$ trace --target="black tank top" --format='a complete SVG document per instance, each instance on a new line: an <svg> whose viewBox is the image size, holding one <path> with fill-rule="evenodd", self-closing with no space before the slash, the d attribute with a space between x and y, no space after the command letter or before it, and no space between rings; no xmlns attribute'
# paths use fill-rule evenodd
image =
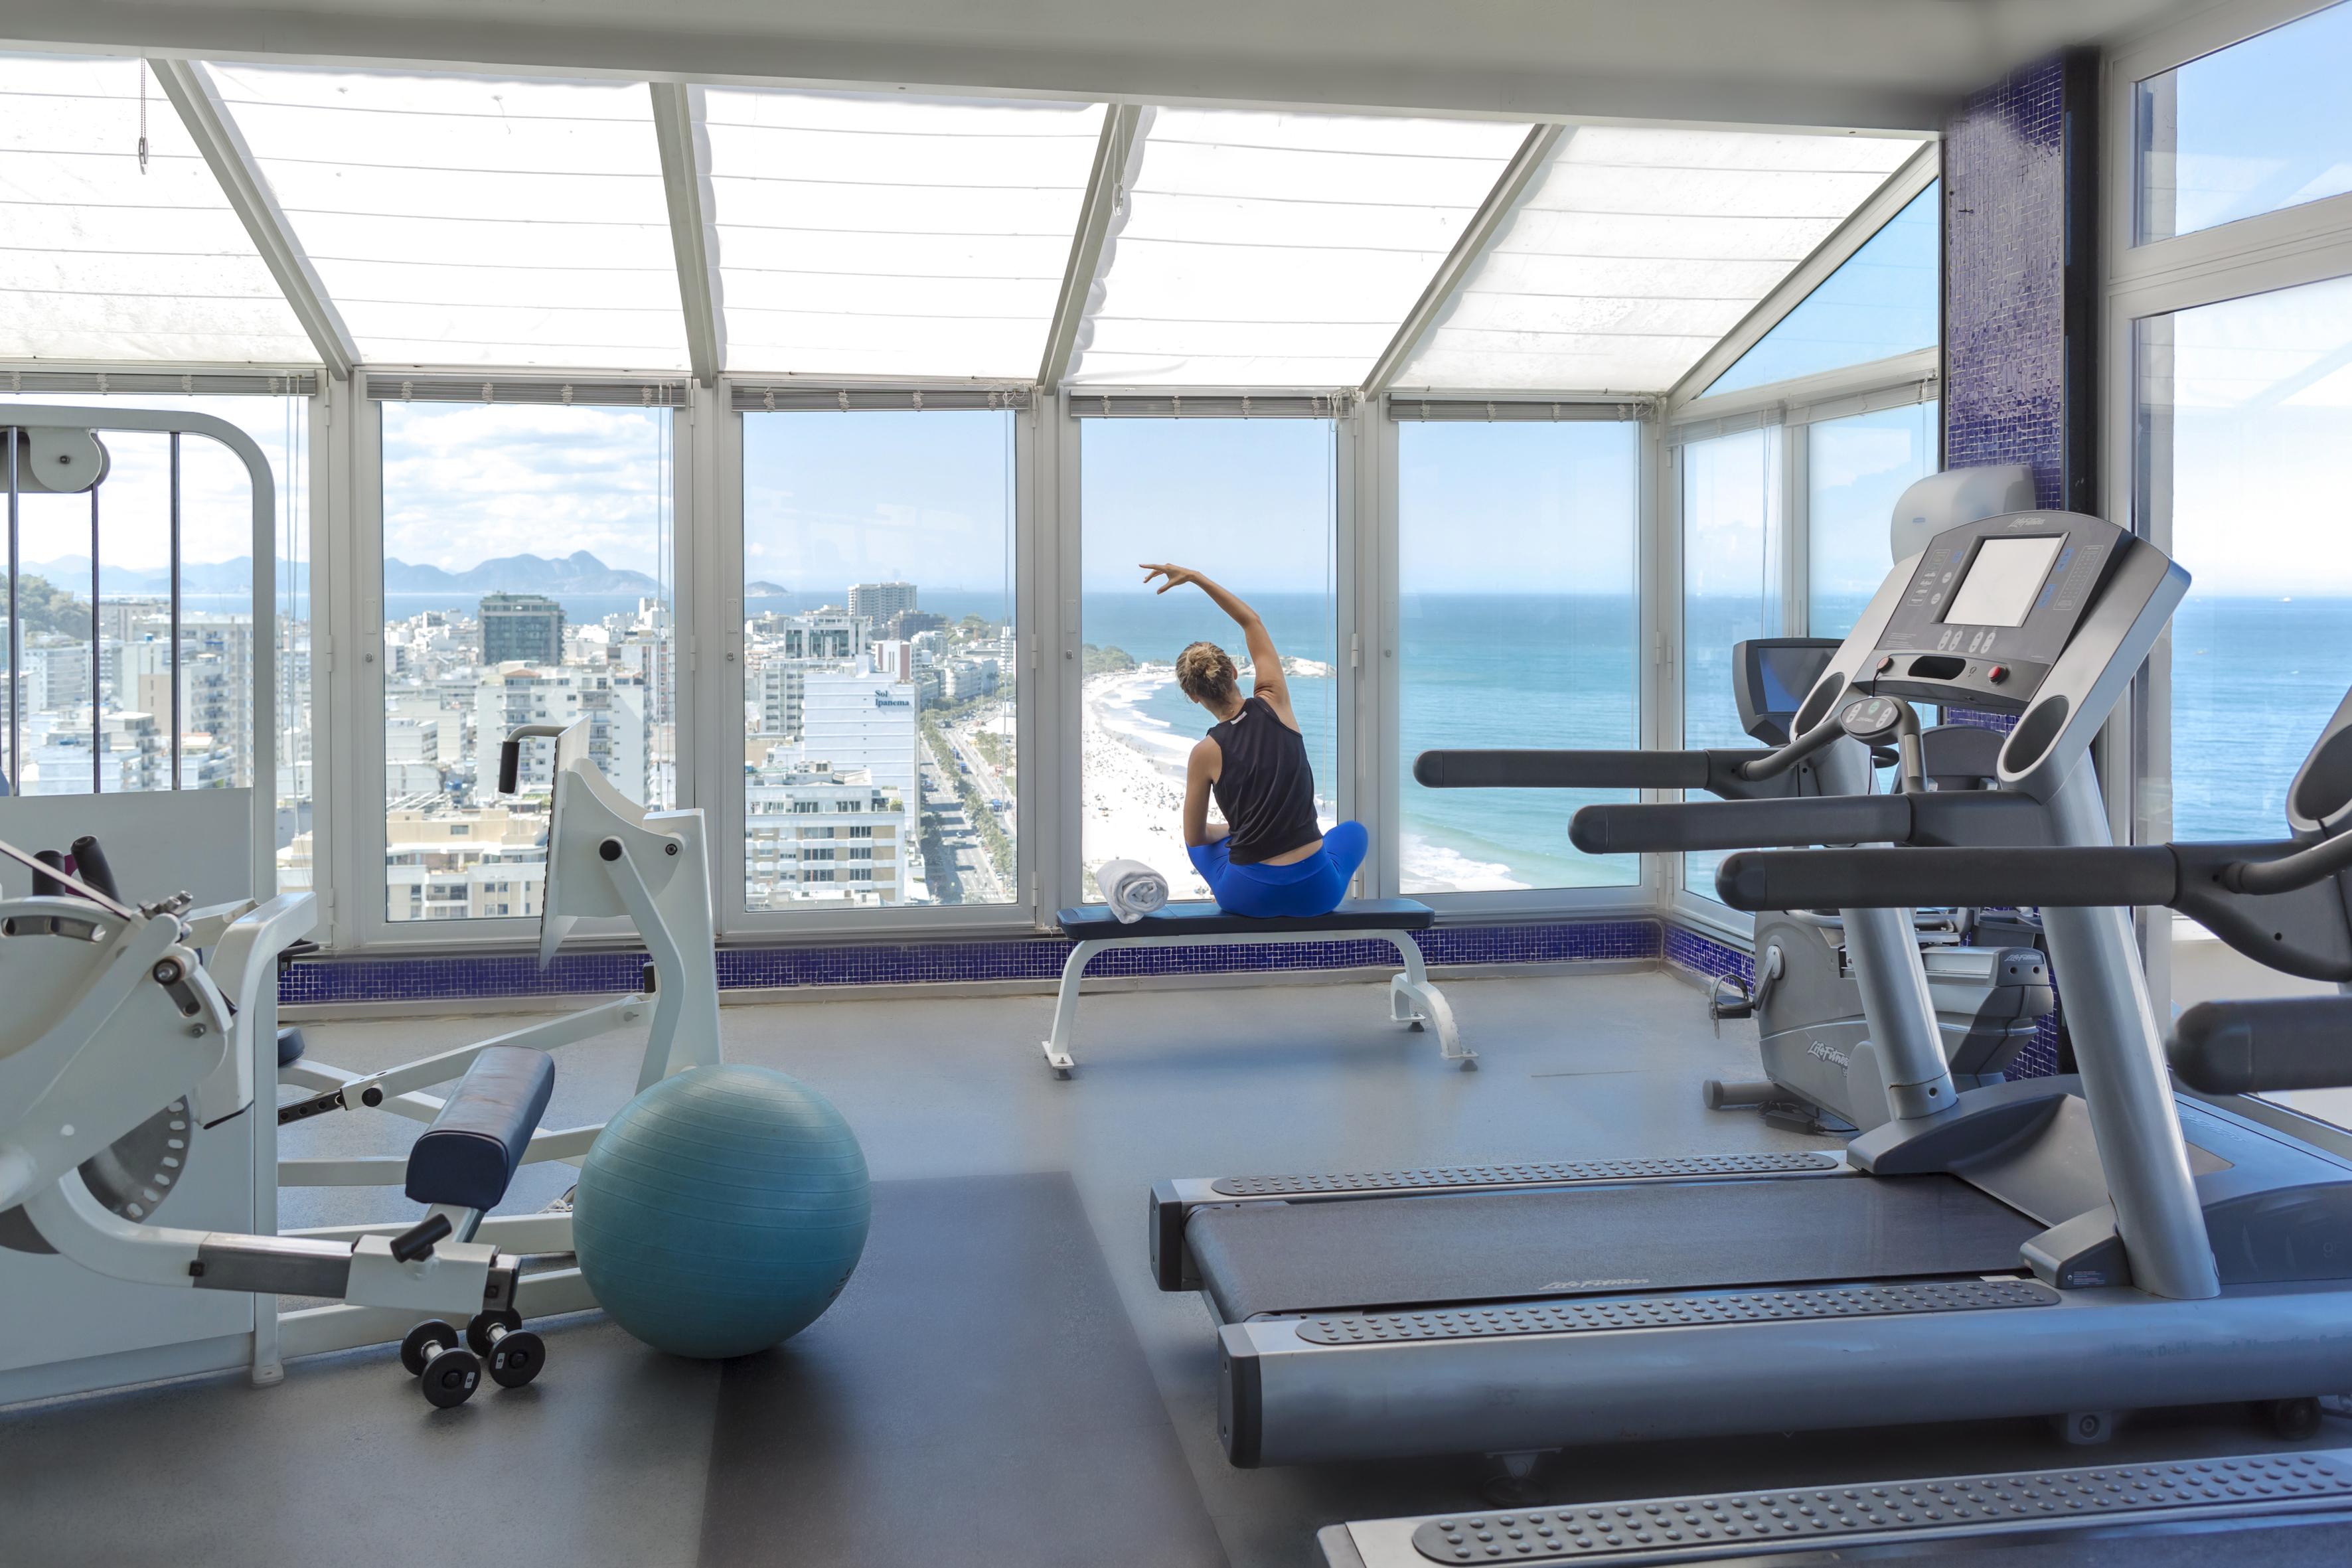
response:
<svg viewBox="0 0 2352 1568"><path fill-rule="evenodd" d="M1222 751L1221 775L1213 783L1213 793L1230 831L1229 860L1237 866L1259 863L1311 843L1320 837L1311 770L1302 734L1284 722L1265 699L1254 695L1246 700L1241 712L1207 731Z"/></svg>

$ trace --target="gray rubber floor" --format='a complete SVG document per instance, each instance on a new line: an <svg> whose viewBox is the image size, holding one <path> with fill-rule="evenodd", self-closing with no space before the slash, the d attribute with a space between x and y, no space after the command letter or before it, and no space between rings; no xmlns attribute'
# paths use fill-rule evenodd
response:
<svg viewBox="0 0 2352 1568"><path fill-rule="evenodd" d="M1483 1071L1447 1068L1430 1037L1397 1029L1378 985L1118 993L1087 998L1075 1079L1053 1080L1039 1057L1050 997L832 1002L725 1010L729 1056L791 1070L830 1095L861 1134L886 1214L931 1239L907 1254L876 1242L866 1268L798 1349L839 1359L701 1366L659 1357L592 1314L551 1326L550 1371L533 1388L437 1415L423 1406L385 1350L297 1363L282 1387L257 1392L230 1378L0 1413L0 1563L853 1563L845 1520L919 1550L895 1562L977 1563L952 1528L965 1511L1098 1548L1131 1510L1164 1522L1197 1510L1234 1568L1307 1568L1316 1529L1339 1520L1478 1507L1486 1469L1478 1460L1234 1471L1215 1442L1214 1337L1198 1298L1160 1294L1146 1266L1145 1197L1155 1178L1826 1146L1698 1103L1701 1079L1756 1075L1752 1031L1710 1032L1697 993L1664 974L1490 979L1446 985ZM2083 1460L2036 1421L1595 1448L1561 1455L1538 1479L1545 1501L2057 1466ZM384 1065L513 1026L509 1016L314 1026L313 1051L352 1068ZM2237 1411L2142 1419L2095 1457L2113 1460L2255 1450L2278 1446ZM635 1042L621 1038L563 1050L551 1124L593 1120L622 1101L635 1076ZM395 1151L409 1130L338 1115L291 1129L288 1152ZM396 1194L331 1190L288 1202L288 1226L398 1213ZM1015 1398L998 1374L1066 1343L1070 1357ZM562 1172L528 1169L508 1206L535 1210L565 1184ZM960 1235L918 1199L966 1188L973 1229ZM799 1366L828 1366L824 1422L814 1425ZM975 1258L1018 1256L1022 1266L974 1279ZM2317 1444L2352 1445L2352 1423L2331 1421ZM1160 1420L1135 1414L1144 1368ZM1129 1540L1096 1561L1143 1563Z"/></svg>

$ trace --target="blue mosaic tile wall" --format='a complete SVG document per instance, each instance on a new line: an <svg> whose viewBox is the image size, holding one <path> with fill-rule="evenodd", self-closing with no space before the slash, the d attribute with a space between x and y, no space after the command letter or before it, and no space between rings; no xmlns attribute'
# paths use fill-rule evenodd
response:
<svg viewBox="0 0 2352 1568"><path fill-rule="evenodd" d="M1946 128L1944 160L1945 247L1946 457L1948 467L2026 461L2035 469L2038 505L2061 506L2064 452L2064 69L2055 58L2024 68L1968 99Z"/></svg>
<svg viewBox="0 0 2352 1568"><path fill-rule="evenodd" d="M280 1005L605 994L638 989L644 953L604 952L561 955L543 971L531 954L320 959L294 963L280 976ZM1057 979L1074 944L1059 936L982 941L721 948L717 954L719 985L723 989ZM1446 927L1413 933L1427 963L1435 966L1659 958L1666 940L1662 921L1642 918ZM1397 954L1387 942L1349 942L1118 949L1097 955L1087 970L1090 977L1326 969L1394 964Z"/></svg>
<svg viewBox="0 0 2352 1568"><path fill-rule="evenodd" d="M1754 975L1752 956L1717 939L1685 927L1670 924L1664 929L1664 957L1671 964L1717 980L1732 975L1752 986Z"/></svg>

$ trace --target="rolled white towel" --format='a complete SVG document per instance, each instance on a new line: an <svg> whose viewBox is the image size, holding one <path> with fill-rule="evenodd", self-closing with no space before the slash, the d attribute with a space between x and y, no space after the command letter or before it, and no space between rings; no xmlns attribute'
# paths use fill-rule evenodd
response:
<svg viewBox="0 0 2352 1568"><path fill-rule="evenodd" d="M1133 859L1115 859L1103 864L1097 872L1097 884L1105 901L1119 922L1132 924L1166 905L1170 892L1168 879L1149 866Z"/></svg>

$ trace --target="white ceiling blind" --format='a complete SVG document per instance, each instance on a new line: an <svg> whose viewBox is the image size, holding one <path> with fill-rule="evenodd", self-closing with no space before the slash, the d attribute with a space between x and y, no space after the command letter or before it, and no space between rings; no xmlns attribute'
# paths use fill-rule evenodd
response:
<svg viewBox="0 0 2352 1568"><path fill-rule="evenodd" d="M1530 185L1483 259L1396 379L1400 387L1664 392L1740 320L1917 150L1918 142L1889 138L1599 127L1573 129Z"/></svg>
<svg viewBox="0 0 2352 1568"><path fill-rule="evenodd" d="M295 232L368 362L397 364L683 370L688 362L650 96L644 85L215 66L217 87Z"/></svg>
<svg viewBox="0 0 2352 1568"><path fill-rule="evenodd" d="M1527 133L1524 124L1163 108L1148 113L1136 166L1113 225L1070 378L1079 384L1223 387L1355 385L1387 345Z"/></svg>
<svg viewBox="0 0 2352 1568"><path fill-rule="evenodd" d="M309 364L319 357L168 100L150 79L145 84L146 161L140 163L142 65L135 60L0 55L0 357L15 360Z"/></svg>
<svg viewBox="0 0 2352 1568"><path fill-rule="evenodd" d="M1037 373L1105 114L1102 105L1030 104L712 89L704 97L730 371L744 373L962 378L1028 377Z"/></svg>

